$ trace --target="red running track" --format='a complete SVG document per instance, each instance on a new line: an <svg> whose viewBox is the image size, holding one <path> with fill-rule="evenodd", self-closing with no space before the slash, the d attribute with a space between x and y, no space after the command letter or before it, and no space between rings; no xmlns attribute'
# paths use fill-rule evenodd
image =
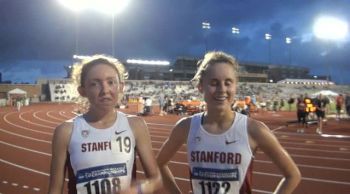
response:
<svg viewBox="0 0 350 194"><path fill-rule="evenodd" d="M54 128L62 122L75 116L72 112L75 107L71 104L34 104L23 108L19 113L12 107L0 108L0 194L32 194L46 193L48 188L50 162L51 158L51 142ZM287 122L295 119L295 112L265 112L263 113L253 113L252 117L264 121L274 132L283 146L291 155L302 172L302 181L294 193L299 194L346 194L350 193L350 120L344 119L338 122L330 118L325 127L323 136L314 134L316 126L311 126L302 133L298 133L295 125L286 126ZM257 152L254 164L253 185L254 193L271 193L281 177L281 173L277 170L268 158L261 152ZM156 155L162 144L170 133L171 129L180 116L172 115L162 116L154 115L144 117L148 125L151 135L153 148ZM170 166L183 193L188 193L189 189L188 170L186 159L186 146L184 145L171 161ZM127 113L135 114L135 108L131 105L129 109L120 110ZM142 168L138 162L138 175L143 176Z"/></svg>

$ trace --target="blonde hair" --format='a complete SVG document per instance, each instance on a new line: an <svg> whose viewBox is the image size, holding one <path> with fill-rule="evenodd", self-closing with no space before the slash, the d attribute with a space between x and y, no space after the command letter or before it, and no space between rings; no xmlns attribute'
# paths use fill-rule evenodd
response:
<svg viewBox="0 0 350 194"><path fill-rule="evenodd" d="M230 64L233 68L236 78L238 75L238 70L239 66L237 61L233 56L221 51L211 51L207 53L206 53L203 60L200 60L197 65L197 71L195 75L191 81L196 83L197 84L201 83L204 75L205 75L207 70L210 65L213 65L217 63L226 63Z"/></svg>
<svg viewBox="0 0 350 194"><path fill-rule="evenodd" d="M81 63L77 63L73 65L72 72L72 78L75 84L82 87L84 86L84 82L86 78L87 74L90 70L93 67L99 64L104 64L108 65L114 69L115 69L118 75L119 82L124 83L124 80L128 78L128 74L124 66L118 59L104 55L94 55L90 57L87 57L89 58L83 60Z"/></svg>
<svg viewBox="0 0 350 194"><path fill-rule="evenodd" d="M118 80L120 83L124 83L124 81L128 78L128 74L124 66L118 59L104 55L94 55L85 59L79 63L75 63L72 67L71 79L72 79L74 84L78 87L84 87L84 83L86 79L86 77L88 73L92 68L93 67L100 64L104 64L109 66L116 70L116 71L118 75ZM84 110L84 112L88 109L89 105L89 103L87 99L80 96L80 97L76 99L76 103L77 103L81 106L80 108ZM122 98L123 94L119 94L119 100Z"/></svg>

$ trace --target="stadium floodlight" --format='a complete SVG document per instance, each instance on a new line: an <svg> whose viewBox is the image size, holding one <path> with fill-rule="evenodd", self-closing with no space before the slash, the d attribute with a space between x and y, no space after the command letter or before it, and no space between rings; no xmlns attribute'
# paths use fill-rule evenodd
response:
<svg viewBox="0 0 350 194"><path fill-rule="evenodd" d="M170 62L169 61L153 60L148 60L132 59L127 59L127 63L132 64L147 65L152 65L165 66L170 65Z"/></svg>
<svg viewBox="0 0 350 194"><path fill-rule="evenodd" d="M211 24L208 22L202 22L202 29L211 29Z"/></svg>
<svg viewBox="0 0 350 194"><path fill-rule="evenodd" d="M88 4L86 3L89 1L83 0L58 0L61 4L70 9L74 11L78 12L80 11L88 8Z"/></svg>
<svg viewBox="0 0 350 194"><path fill-rule="evenodd" d="M292 39L290 37L286 37L285 40L286 44L291 44L292 43Z"/></svg>
<svg viewBox="0 0 350 194"><path fill-rule="evenodd" d="M348 24L344 21L340 19L334 17L328 16L324 16L319 18L315 21L313 28L313 31L316 37L321 39L328 40L340 40L345 39L348 33Z"/></svg>
<svg viewBox="0 0 350 194"><path fill-rule="evenodd" d="M268 42L268 62L271 63L271 43L272 35L268 33L265 33L265 38Z"/></svg>
<svg viewBox="0 0 350 194"><path fill-rule="evenodd" d="M267 40L271 40L272 39L272 35L267 33L265 33L265 39Z"/></svg>
<svg viewBox="0 0 350 194"><path fill-rule="evenodd" d="M129 0L58 0L60 3L69 8L75 11L79 11L85 9L90 9L109 14L115 14L119 13L129 4Z"/></svg>
<svg viewBox="0 0 350 194"><path fill-rule="evenodd" d="M239 34L240 33L240 29L235 27L232 27L232 34Z"/></svg>
<svg viewBox="0 0 350 194"><path fill-rule="evenodd" d="M77 55L73 55L73 59L78 60L83 60L91 58L90 56Z"/></svg>

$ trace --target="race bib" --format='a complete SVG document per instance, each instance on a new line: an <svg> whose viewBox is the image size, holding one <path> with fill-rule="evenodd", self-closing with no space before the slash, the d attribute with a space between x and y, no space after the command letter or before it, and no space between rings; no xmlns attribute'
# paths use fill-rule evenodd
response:
<svg viewBox="0 0 350 194"><path fill-rule="evenodd" d="M239 169L222 169L204 168L194 167L191 175L193 192L196 194L223 194L236 193L239 183Z"/></svg>
<svg viewBox="0 0 350 194"><path fill-rule="evenodd" d="M122 183L122 177L127 175L127 167L125 163L119 164L114 164L88 168L77 171L76 179L77 183L76 187L78 194L108 194L120 192L122 184L124 187L126 183Z"/></svg>

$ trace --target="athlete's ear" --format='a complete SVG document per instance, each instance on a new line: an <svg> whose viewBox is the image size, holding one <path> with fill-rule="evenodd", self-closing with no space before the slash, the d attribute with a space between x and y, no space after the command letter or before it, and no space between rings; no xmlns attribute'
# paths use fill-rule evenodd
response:
<svg viewBox="0 0 350 194"><path fill-rule="evenodd" d="M79 93L82 97L86 97L86 95L85 88L81 86L80 85L77 89Z"/></svg>
<svg viewBox="0 0 350 194"><path fill-rule="evenodd" d="M123 93L124 91L125 84L126 83L123 82L119 83L119 91L117 92Z"/></svg>
<svg viewBox="0 0 350 194"><path fill-rule="evenodd" d="M203 93L203 89L202 82L199 82L197 85L197 87L200 93Z"/></svg>

